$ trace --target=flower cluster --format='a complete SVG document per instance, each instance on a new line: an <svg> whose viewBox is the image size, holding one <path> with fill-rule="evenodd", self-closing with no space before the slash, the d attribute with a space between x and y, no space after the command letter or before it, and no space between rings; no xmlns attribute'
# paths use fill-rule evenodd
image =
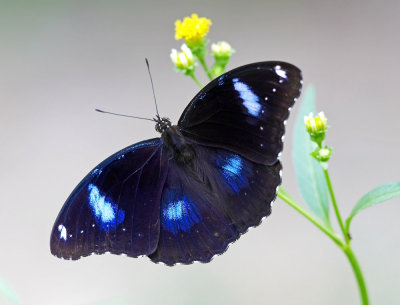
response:
<svg viewBox="0 0 400 305"><path fill-rule="evenodd" d="M211 68L207 66L205 58L207 54L207 46L208 42L207 35L212 24L211 20L204 17L200 17L196 14L192 14L190 17L186 17L182 20L175 20L175 40L183 39L185 42L181 47L182 52L178 52L176 49L172 49L170 56L173 63L176 69L193 78L198 84L202 86L195 76L195 69L197 60L200 63L210 80L220 75L225 72L225 68L228 63L230 58L234 51L228 42L222 41L211 45L212 54L213 54L215 62Z"/></svg>
<svg viewBox="0 0 400 305"><path fill-rule="evenodd" d="M175 40L184 39L188 45L192 47L198 45L202 44L205 37L209 31L209 29L212 24L211 20L203 17L199 18L197 14L192 14L191 17L185 17L182 22L180 19L175 21Z"/></svg>
<svg viewBox="0 0 400 305"><path fill-rule="evenodd" d="M317 148L310 154L319 162L325 163L329 160L332 154L332 149L327 146L322 146L322 143L325 138L326 131L328 128L327 119L323 112L320 112L315 118L311 112L309 115L304 117L304 122L306 130L309 134L312 141L317 144Z"/></svg>

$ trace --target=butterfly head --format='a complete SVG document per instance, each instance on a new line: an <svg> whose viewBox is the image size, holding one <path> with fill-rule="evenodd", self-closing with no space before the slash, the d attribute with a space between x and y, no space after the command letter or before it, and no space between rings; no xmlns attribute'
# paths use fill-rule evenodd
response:
<svg viewBox="0 0 400 305"><path fill-rule="evenodd" d="M156 131L157 131L162 134L163 133L169 128L172 126L170 119L166 117L164 117L160 118L157 114L157 117L153 119L156 123L155 127Z"/></svg>

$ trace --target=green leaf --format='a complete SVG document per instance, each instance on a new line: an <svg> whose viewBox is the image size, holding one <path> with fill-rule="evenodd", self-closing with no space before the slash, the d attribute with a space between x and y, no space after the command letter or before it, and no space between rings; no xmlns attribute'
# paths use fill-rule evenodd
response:
<svg viewBox="0 0 400 305"><path fill-rule="evenodd" d="M367 208L372 206L400 195L400 181L392 183L389 183L375 188L363 196L357 203L354 207L350 215L346 221L346 231L349 232L350 223L354 216L360 211Z"/></svg>
<svg viewBox="0 0 400 305"><path fill-rule="evenodd" d="M7 283L6 281L0 278L0 301L3 299L7 300L10 303L8 304L19 305L20 303L17 296L13 290ZM0 302L2 304L4 303L2 303Z"/></svg>
<svg viewBox="0 0 400 305"><path fill-rule="evenodd" d="M309 135L306 131L304 123L304 116L308 115L312 111L315 115L315 90L313 86L308 86L305 91L305 95L296 120L294 134L294 138L293 159L296 171L296 175L300 191L308 207L312 213L322 220L322 222L330 228L331 227L329 215L329 203L328 190L321 165L309 154L315 149L316 144L311 141Z"/></svg>

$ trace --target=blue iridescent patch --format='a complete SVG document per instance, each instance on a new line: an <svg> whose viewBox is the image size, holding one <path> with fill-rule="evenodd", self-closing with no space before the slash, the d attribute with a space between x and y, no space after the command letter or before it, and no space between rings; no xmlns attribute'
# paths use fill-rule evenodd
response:
<svg viewBox="0 0 400 305"><path fill-rule="evenodd" d="M101 196L99 189L93 184L89 184L88 188L89 192L88 200L89 198L89 204L96 219L102 229L107 231L111 228L113 228L117 226L123 222L125 217L125 214L123 210L118 210L115 204L108 199L107 200L105 196Z"/></svg>
<svg viewBox="0 0 400 305"><path fill-rule="evenodd" d="M217 160L217 164L223 177L225 182L237 193L238 193L240 189L248 186L248 181L247 177L243 173L243 161L241 157L235 154L229 154L227 155L222 155L218 156Z"/></svg>
<svg viewBox="0 0 400 305"><path fill-rule="evenodd" d="M193 225L200 221L200 215L196 206L188 197L176 192L168 190L164 192L162 200L162 224L165 229L174 234L176 234L180 231L189 231Z"/></svg>
<svg viewBox="0 0 400 305"><path fill-rule="evenodd" d="M234 85L234 89L239 93L240 97L243 101L243 106L247 109L248 113L254 116L258 116L260 112L261 108L261 104L259 102L259 97L252 91L248 85L242 82L240 82L238 78L233 78L235 79L232 79Z"/></svg>

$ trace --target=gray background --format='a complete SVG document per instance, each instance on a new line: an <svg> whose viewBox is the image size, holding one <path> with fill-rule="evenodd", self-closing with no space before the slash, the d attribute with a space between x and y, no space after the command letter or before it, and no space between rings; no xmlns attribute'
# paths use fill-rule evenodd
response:
<svg viewBox="0 0 400 305"><path fill-rule="evenodd" d="M94 256L75 262L58 260L50 255L48 242L50 231L58 211L73 188L88 171L110 154L139 140L157 136L152 123L94 113L94 107L152 118L154 111L151 89L143 57L150 59L160 112L176 122L182 110L198 90L193 81L174 72L169 57L170 49L182 43L174 40L174 20L196 12L213 20L210 36L211 41L225 39L237 50L229 68L256 61L276 59L292 62L302 69L305 85L312 83L316 85L318 108L325 111L330 124L328 143L334 147L334 155L330 165L332 178L342 213L347 215L356 201L367 191L380 184L399 180L399 102L400 6L398 1L195 1L42 1L0 1L0 275L14 287L24 304L83 305L111 300L124 304L308 304L359 304L359 297L353 274L345 257L333 243L290 207L278 199L273 209L273 215L230 247L227 252L210 263L170 268L152 263L147 258L133 259L113 255ZM373 304L400 304L400 274L400 201L396 199L364 212L355 219L352 231L354 248L364 270ZM291 158L293 127L298 104L289 120L283 157L285 188L299 199Z"/></svg>

